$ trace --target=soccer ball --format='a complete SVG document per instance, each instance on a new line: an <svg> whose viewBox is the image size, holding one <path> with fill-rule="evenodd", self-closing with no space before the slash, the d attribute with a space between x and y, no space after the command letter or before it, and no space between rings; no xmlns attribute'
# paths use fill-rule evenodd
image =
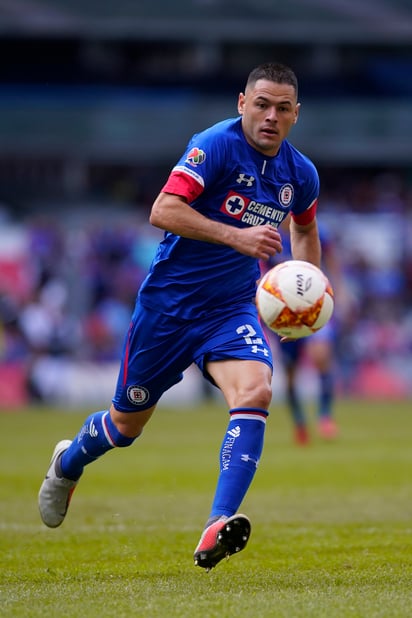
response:
<svg viewBox="0 0 412 618"><path fill-rule="evenodd" d="M309 336L322 328L330 320L334 308L333 291L328 279L320 269L308 262L299 260L290 260L279 264L271 269L263 276L258 285L256 297L257 307L261 318L266 325L280 336L295 339Z"/></svg>

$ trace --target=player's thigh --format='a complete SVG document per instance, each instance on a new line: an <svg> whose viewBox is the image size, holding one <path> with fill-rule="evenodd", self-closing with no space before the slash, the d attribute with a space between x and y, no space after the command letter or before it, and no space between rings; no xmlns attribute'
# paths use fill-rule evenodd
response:
<svg viewBox="0 0 412 618"><path fill-rule="evenodd" d="M155 406L162 394L182 379L184 370L192 363L192 351L190 343L190 329L182 327L181 323L163 314L137 305L128 334L125 341L121 364L115 394L112 401L115 409L119 412L130 413L146 411Z"/></svg>
<svg viewBox="0 0 412 618"><path fill-rule="evenodd" d="M249 360L230 359L226 360L212 361L207 362L206 367L209 374L222 392L228 405L230 408L245 407L257 407L265 409L269 407L272 395L272 387L271 383L272 373L270 366L263 362L255 360Z"/></svg>
<svg viewBox="0 0 412 618"><path fill-rule="evenodd" d="M271 380L273 366L271 349L260 325L255 305L249 303L237 308L236 313L232 310L226 314L210 315L207 328L202 332L202 343L198 348L195 360L205 377L211 379L221 390L230 407L239 407L243 406L267 408L270 402L272 393Z"/></svg>

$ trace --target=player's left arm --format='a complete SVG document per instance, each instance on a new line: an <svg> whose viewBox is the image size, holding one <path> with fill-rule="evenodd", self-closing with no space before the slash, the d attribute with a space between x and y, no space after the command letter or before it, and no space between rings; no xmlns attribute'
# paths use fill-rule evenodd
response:
<svg viewBox="0 0 412 618"><path fill-rule="evenodd" d="M314 165L309 161L305 159L304 175L296 201L292 207L290 214L290 235L291 251L293 259L307 261L320 268L321 260L321 244L316 217L320 187L318 173Z"/></svg>
<svg viewBox="0 0 412 618"><path fill-rule="evenodd" d="M321 263L321 246L318 229L317 221L315 216L309 223L304 225L298 224L294 218L292 217L290 221L290 232L291 248L293 259L307 261L319 267Z"/></svg>

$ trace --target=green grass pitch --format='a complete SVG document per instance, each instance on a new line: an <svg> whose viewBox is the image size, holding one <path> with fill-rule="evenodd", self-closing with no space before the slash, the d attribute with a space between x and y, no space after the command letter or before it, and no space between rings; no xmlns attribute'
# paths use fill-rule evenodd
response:
<svg viewBox="0 0 412 618"><path fill-rule="evenodd" d="M218 450L228 418L221 403L180 411L160 407L141 438L130 448L111 452L88 468L77 489L65 523L54 531L42 526L37 510L37 493L56 440L73 437L87 413L54 411L43 409L0 414L0 613L2 617L98 618L113 617L176 618L197 616L215 618L336 618L404 618L412 614L412 402L369 402L339 401L336 412L342 434L335 443L323 443L316 437L308 448L293 445L286 409L274 404L268 421L264 453L254 482L241 509L252 519L252 534L247 548L207 573L193 564L192 555L209 510L217 476Z"/></svg>

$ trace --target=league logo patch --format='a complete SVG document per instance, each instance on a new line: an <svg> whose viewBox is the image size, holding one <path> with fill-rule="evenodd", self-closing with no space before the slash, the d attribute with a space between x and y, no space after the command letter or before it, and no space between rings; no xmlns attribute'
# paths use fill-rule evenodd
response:
<svg viewBox="0 0 412 618"><path fill-rule="evenodd" d="M194 147L189 153L185 161L185 163L187 163L195 167L201 164L205 161L206 157L206 153L202 150L197 148L198 147Z"/></svg>
<svg viewBox="0 0 412 618"><path fill-rule="evenodd" d="M279 201L282 206L289 206L293 200L294 192L293 186L290 184L286 184L281 187L281 188L279 192Z"/></svg>
<svg viewBox="0 0 412 618"><path fill-rule="evenodd" d="M127 392L127 396L129 400L132 404L137 406L143 404L147 402L149 398L149 393L147 389L141 386L133 385L134 386L129 386Z"/></svg>

